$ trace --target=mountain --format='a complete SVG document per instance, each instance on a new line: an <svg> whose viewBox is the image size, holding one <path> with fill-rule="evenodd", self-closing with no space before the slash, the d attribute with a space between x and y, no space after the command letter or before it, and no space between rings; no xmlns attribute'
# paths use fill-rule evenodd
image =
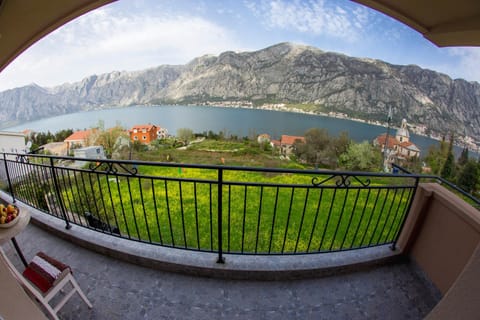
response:
<svg viewBox="0 0 480 320"><path fill-rule="evenodd" d="M0 122L19 122L84 110L121 106L169 103L202 103L208 101L251 101L258 104L265 102L284 103L302 103L315 104L315 110L343 112L356 117L375 120L385 120L388 107L392 107L394 119L406 118L411 123L424 124L438 132L445 132L454 129L460 134L466 133L480 141L480 84L459 79L454 80L444 74L411 65L394 65L379 60L356 58L336 53L322 51L316 48L288 43L282 43L254 52L225 52L217 56L202 56L185 65L165 65L141 71L129 72L116 72L88 77L79 82L46 89L35 85L0 92L0 103L2 110Z"/></svg>

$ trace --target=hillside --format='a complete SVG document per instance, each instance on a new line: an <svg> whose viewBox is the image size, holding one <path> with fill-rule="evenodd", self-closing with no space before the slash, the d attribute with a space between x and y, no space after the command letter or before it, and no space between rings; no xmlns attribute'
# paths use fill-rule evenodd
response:
<svg viewBox="0 0 480 320"><path fill-rule="evenodd" d="M314 104L318 111L332 111L343 112L359 118L384 120L387 110L391 105L395 119L405 118L410 122L423 124L440 132L456 129L459 134L465 133L480 140L480 84L459 79L454 80L444 74L411 65L406 66L394 65L378 60L355 58L340 54L322 51L316 48L288 43L282 43L254 52L225 52L217 56L205 56L197 58L185 65L177 66L164 65L142 71L128 72L116 72L88 77L79 82L51 88L44 88L34 85L0 92L1 113L0 120L4 123L19 122L84 110L121 106L169 103L202 103L207 101L246 100L259 104L265 102L306 103Z"/></svg>

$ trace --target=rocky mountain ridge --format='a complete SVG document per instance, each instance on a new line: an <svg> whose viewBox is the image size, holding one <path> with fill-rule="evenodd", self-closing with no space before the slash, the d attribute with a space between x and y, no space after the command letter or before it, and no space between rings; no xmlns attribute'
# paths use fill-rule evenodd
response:
<svg viewBox="0 0 480 320"><path fill-rule="evenodd" d="M307 46L282 43L258 51L237 53L229 51L216 56L209 55L196 58L185 65L164 65L146 70L131 72L116 72L88 77L79 82L47 88L32 85L0 92L0 119L3 123L20 122L84 110L122 106L170 103L203 103L207 101L252 101L255 105L266 102L279 103L305 103L314 105L315 110L342 112L360 118L375 120L384 120L389 107L393 109L394 121L405 117L410 123L424 124L438 132L456 130L457 134L467 134L480 141L480 84L459 79L454 80L444 74L411 65L394 65L379 60L356 58Z"/></svg>

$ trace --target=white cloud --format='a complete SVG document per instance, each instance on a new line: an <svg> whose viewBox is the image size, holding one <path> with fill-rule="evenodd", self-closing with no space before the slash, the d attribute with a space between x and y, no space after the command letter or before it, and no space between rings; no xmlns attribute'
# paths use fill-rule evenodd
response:
<svg viewBox="0 0 480 320"><path fill-rule="evenodd" d="M184 64L195 57L209 53L217 54L223 51L237 48L233 34L228 30L203 18L189 15L157 15L153 13L133 15L106 8L94 11L64 26L40 41L20 56L0 74L0 90L24 85L34 82L43 86L52 86L67 82L79 81L85 76L119 70L137 70L164 64Z"/></svg>
<svg viewBox="0 0 480 320"><path fill-rule="evenodd" d="M448 65L449 70L447 72L454 77L463 78L469 81L476 81L480 82L480 69L478 66L480 59L480 48L469 48L464 47L460 48L451 48L447 49L450 54L458 59L457 65Z"/></svg>
<svg viewBox="0 0 480 320"><path fill-rule="evenodd" d="M288 30L319 35L324 35L342 39L351 42L360 39L364 29L368 23L369 17L369 13L367 9L359 7L353 10L346 10L340 6L331 4L334 2L326 2L322 0L302 1L273 0L269 1L265 0L260 2L255 2L249 1L245 3L248 9L262 21L268 28L275 29Z"/></svg>

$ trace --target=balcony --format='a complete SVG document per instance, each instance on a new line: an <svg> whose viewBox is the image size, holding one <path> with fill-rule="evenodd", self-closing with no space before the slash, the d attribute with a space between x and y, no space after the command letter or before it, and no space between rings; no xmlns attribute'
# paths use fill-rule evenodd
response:
<svg viewBox="0 0 480 320"><path fill-rule="evenodd" d="M422 318L428 314L448 315L452 303L470 305L463 312L472 312L472 304L462 299L478 281L467 282L475 276L476 248L480 240L480 218L477 210L437 183L419 183L437 178L406 173L393 175L323 171L307 171L101 160L89 160L80 167L75 166L76 159L44 156L14 157L4 154L3 175L10 193L20 206L31 211L34 223L17 238L27 258L40 249L62 258L74 268L79 281L94 304L93 312L73 302L61 312L64 319L119 317L126 314L153 319L160 311L174 318L185 318L198 313L198 317L281 318L380 318L388 313L391 318ZM18 261L10 247L9 253L12 259Z"/></svg>
<svg viewBox="0 0 480 320"><path fill-rule="evenodd" d="M438 295L419 274L417 269L406 263L391 264L355 272L340 274L331 277L311 278L300 280L266 281L244 280L231 280L200 277L169 272L143 267L94 252L63 240L35 225L31 225L16 238L28 260L41 248L53 256L60 257L74 268L74 274L82 288L93 304L93 309L88 309L76 295L61 310L59 315L61 319L243 319L379 319L388 314L390 319L420 319L430 311L438 300ZM21 269L21 264L10 244L5 247L13 260Z"/></svg>

